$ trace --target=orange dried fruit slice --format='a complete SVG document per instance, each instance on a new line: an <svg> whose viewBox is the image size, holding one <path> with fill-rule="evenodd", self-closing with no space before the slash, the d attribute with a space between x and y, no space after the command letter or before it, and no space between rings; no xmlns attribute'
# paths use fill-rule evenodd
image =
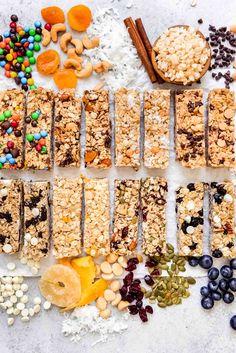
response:
<svg viewBox="0 0 236 353"><path fill-rule="evenodd" d="M42 74L43 75L50 75L56 72L60 64L60 57L57 51L52 49L48 50L47 50L40 54L37 58L36 64L38 72Z"/></svg>
<svg viewBox="0 0 236 353"><path fill-rule="evenodd" d="M87 6L83 5L76 5L69 10L67 16L68 22L69 24L72 29L77 31L82 32L86 31L90 24L92 19L92 15L91 11Z"/></svg>
<svg viewBox="0 0 236 353"><path fill-rule="evenodd" d="M59 23L63 23L65 22L65 18L64 13L62 9L56 6L52 6L44 8L41 11L42 18L48 23L52 25L55 24Z"/></svg>
<svg viewBox="0 0 236 353"><path fill-rule="evenodd" d="M91 162L95 159L97 155L97 151L89 151L85 153L85 162L87 163Z"/></svg>
<svg viewBox="0 0 236 353"><path fill-rule="evenodd" d="M84 257L76 258L71 261L71 265L78 274L80 277L82 292L84 292L90 286L91 286L94 281L96 273L96 267L94 262L91 256L86 256Z"/></svg>
<svg viewBox="0 0 236 353"><path fill-rule="evenodd" d="M60 264L56 264L48 268L44 273L39 281L39 287L42 295L49 301L53 304L60 307L67 307L80 300L81 296L81 286L80 279L78 275L74 269L64 265Z"/></svg>
<svg viewBox="0 0 236 353"><path fill-rule="evenodd" d="M62 265L71 267L71 260L68 258L62 258L60 259L59 260L58 258L57 263Z"/></svg>
<svg viewBox="0 0 236 353"><path fill-rule="evenodd" d="M77 84L77 80L78 80L74 72L74 70L70 69L58 69L54 74L53 78L55 83L59 89L70 88L76 88Z"/></svg>

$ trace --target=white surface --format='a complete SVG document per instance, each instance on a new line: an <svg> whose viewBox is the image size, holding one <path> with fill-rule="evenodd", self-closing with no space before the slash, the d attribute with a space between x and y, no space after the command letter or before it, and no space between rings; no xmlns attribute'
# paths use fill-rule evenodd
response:
<svg viewBox="0 0 236 353"><path fill-rule="evenodd" d="M0 327L1 353L23 353L28 351L34 353L72 353L80 351L87 352L109 352L118 353L124 351L128 353L149 353L153 352L164 353L177 352L186 353L191 352L196 353L204 351L208 353L231 352L235 346L236 334L229 328L229 319L236 311L235 303L228 306L226 304L220 303L209 313L200 309L199 298L199 288L206 280L200 279L194 288L192 298L185 300L183 305L166 309L156 309L148 324L143 325L137 318L130 320L130 329L121 336L113 338L107 343L90 348L94 337L85 338L80 344L71 344L68 338L64 338L61 333L61 325L62 317L55 308L51 311L42 313L39 317L32 319L30 323L21 323L18 319L14 327L8 328L5 315L1 314ZM209 23L216 25L229 25L235 22L236 1L227 1L222 11L222 0L198 0L197 7L191 7L191 0L147 0L121 1L99 0L95 1L85 1L94 11L97 7L112 6L118 9L122 19L129 16L142 18L152 43L163 30L172 25L179 24L186 24L197 25L198 18L203 18L204 23L201 27L202 31L206 30ZM29 23L29 19L33 18L32 22L40 17L40 8L54 3L66 9L80 2L73 0L67 6L63 0L59 0L52 3L46 0L38 2L30 0L11 0L10 4L4 1L0 2L1 24L1 30L5 28L10 14L16 13L22 22ZM175 240L175 233L172 227L174 216L173 192L176 185L192 180L202 179L207 180L219 180L228 175L226 171L221 172L215 171L192 172L179 167L176 175L176 165L172 163L168 171L168 179L172 181L169 195L170 207L168 222L171 238ZM201 87L205 89L218 86L215 81L206 79L202 81ZM30 279L29 282L33 291L37 294L37 280ZM166 172L150 171L148 175L165 175ZM142 175L142 171L136 173L132 171L132 177L138 178ZM129 172L119 171L118 176L130 176ZM42 172L40 177L49 176L48 172ZM100 176L105 176L107 172L100 172ZM5 79L1 89L6 88ZM125 5L129 5L133 3L132 7L128 9ZM68 171L64 171L63 175L68 175ZM33 172L30 177L36 178ZM91 171L87 175L94 175ZM11 84L9 79L6 84ZM53 87L53 83L48 84Z"/></svg>

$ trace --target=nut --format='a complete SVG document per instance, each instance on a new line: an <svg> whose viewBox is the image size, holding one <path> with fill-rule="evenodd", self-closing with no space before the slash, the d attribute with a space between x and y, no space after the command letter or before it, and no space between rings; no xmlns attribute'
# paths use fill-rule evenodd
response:
<svg viewBox="0 0 236 353"><path fill-rule="evenodd" d="M63 23L60 23L53 25L51 29L51 37L53 42L57 42L58 38L58 32L64 32L66 31L66 27Z"/></svg>
<svg viewBox="0 0 236 353"><path fill-rule="evenodd" d="M63 34L60 39L60 47L62 50L62 51L66 53L68 51L68 47L67 47L72 38L72 37L71 33L67 32Z"/></svg>
<svg viewBox="0 0 236 353"><path fill-rule="evenodd" d="M74 39L74 37L71 41L71 45L72 43L75 47L75 51L78 55L82 54L84 47L83 49L83 44L81 40L77 39Z"/></svg>
<svg viewBox="0 0 236 353"><path fill-rule="evenodd" d="M81 70L81 63L75 59L69 58L65 60L64 65L65 68L69 68L73 67L78 70Z"/></svg>
<svg viewBox="0 0 236 353"><path fill-rule="evenodd" d="M115 275L117 276L121 276L123 272L123 270L122 266L118 263L114 263L112 266L112 270Z"/></svg>
<svg viewBox="0 0 236 353"><path fill-rule="evenodd" d="M114 299L115 301L116 295L111 289L106 289L104 292L104 299L108 302L112 302Z"/></svg>
<svg viewBox="0 0 236 353"><path fill-rule="evenodd" d="M118 257L116 254L112 253L110 253L106 258L107 262L109 262L111 264L116 262Z"/></svg>
<svg viewBox="0 0 236 353"><path fill-rule="evenodd" d="M110 264L108 263L110 262L104 261L101 265L100 267L102 272L106 274L108 274L112 273L112 269Z"/></svg>
<svg viewBox="0 0 236 353"><path fill-rule="evenodd" d="M98 74L102 73L107 72L112 68L112 64L107 61L102 61L94 65L94 71Z"/></svg>
<svg viewBox="0 0 236 353"><path fill-rule="evenodd" d="M113 273L109 274L106 274L102 273L101 277L106 280L108 280L108 281L113 279L114 278L114 274Z"/></svg>
<svg viewBox="0 0 236 353"><path fill-rule="evenodd" d="M43 30L42 28L42 34L43 38L42 43L43 46L46 46L50 43L51 39L51 35L49 31L44 28Z"/></svg>
<svg viewBox="0 0 236 353"><path fill-rule="evenodd" d="M123 310L124 310L130 305L128 301L120 301L118 305L118 310L122 311Z"/></svg>
<svg viewBox="0 0 236 353"><path fill-rule="evenodd" d="M110 288L113 292L117 292L120 288L120 282L117 280L115 280L110 283Z"/></svg>
<svg viewBox="0 0 236 353"><path fill-rule="evenodd" d="M102 318L104 319L108 319L109 318L111 313L110 309L106 309L102 311L99 312L101 313L99 313Z"/></svg>
<svg viewBox="0 0 236 353"><path fill-rule="evenodd" d="M97 309L101 310L105 310L107 306L107 304L106 300L102 297L98 297L96 304Z"/></svg>
<svg viewBox="0 0 236 353"><path fill-rule="evenodd" d="M127 266L127 261L126 260L123 256L119 256L118 261L119 264L124 268L128 267Z"/></svg>
<svg viewBox="0 0 236 353"><path fill-rule="evenodd" d="M93 71L93 67L91 63L89 63L91 62L87 63L81 71L77 71L76 69L75 74L78 78L87 78L91 76Z"/></svg>
<svg viewBox="0 0 236 353"><path fill-rule="evenodd" d="M116 297L111 303L112 306L117 306L121 301L121 295L122 294L118 293L117 292Z"/></svg>
<svg viewBox="0 0 236 353"><path fill-rule="evenodd" d="M98 37L94 37L90 39L89 40L88 36L84 36L82 39L82 42L85 48L88 49L92 49L99 46L100 41Z"/></svg>

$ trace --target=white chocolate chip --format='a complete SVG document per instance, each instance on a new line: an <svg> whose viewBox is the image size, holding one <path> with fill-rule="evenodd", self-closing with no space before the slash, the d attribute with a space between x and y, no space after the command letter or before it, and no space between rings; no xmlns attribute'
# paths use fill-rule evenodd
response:
<svg viewBox="0 0 236 353"><path fill-rule="evenodd" d="M29 314L29 312L27 308L24 308L21 312L21 314L23 317L27 317Z"/></svg>
<svg viewBox="0 0 236 353"><path fill-rule="evenodd" d="M24 240L29 241L31 240L31 234L29 233L25 233Z"/></svg>
<svg viewBox="0 0 236 353"><path fill-rule="evenodd" d="M190 210L188 211L193 210L195 209L195 203L191 200L189 201L188 202L186 206L187 210Z"/></svg>
<svg viewBox="0 0 236 353"><path fill-rule="evenodd" d="M191 216L187 215L185 218L185 221L188 223L192 222L191 221Z"/></svg>
<svg viewBox="0 0 236 353"><path fill-rule="evenodd" d="M17 303L16 305L16 308L20 310L21 311L25 308L25 304L20 302L21 303Z"/></svg>
<svg viewBox="0 0 236 353"><path fill-rule="evenodd" d="M12 246L9 244L5 244L2 249L3 249L3 252L7 253L11 253L12 251Z"/></svg>
<svg viewBox="0 0 236 353"><path fill-rule="evenodd" d="M34 309L33 307L34 313L39 313L41 309L41 306L38 304L34 305Z"/></svg>
<svg viewBox="0 0 236 353"><path fill-rule="evenodd" d="M229 194L225 194L224 199L226 202L232 202L233 200L232 196Z"/></svg>
<svg viewBox="0 0 236 353"><path fill-rule="evenodd" d="M23 316L21 319L22 322L28 322L30 320L28 316Z"/></svg>
<svg viewBox="0 0 236 353"><path fill-rule="evenodd" d="M16 293L15 293L17 298L21 298L23 295L23 291L21 290L17 290Z"/></svg>
<svg viewBox="0 0 236 353"><path fill-rule="evenodd" d="M40 297L36 297L33 299L33 303L36 305L40 305L41 303L41 298Z"/></svg>
<svg viewBox="0 0 236 353"><path fill-rule="evenodd" d="M49 310L51 307L51 302L47 301L46 300L43 304L44 311L45 310Z"/></svg>
<svg viewBox="0 0 236 353"><path fill-rule="evenodd" d="M40 213L38 208L33 208L32 211L33 216L35 217L39 216L39 212Z"/></svg>
<svg viewBox="0 0 236 353"><path fill-rule="evenodd" d="M14 323L15 319L11 317L10 316L7 320L7 322L8 326L12 326Z"/></svg>
<svg viewBox="0 0 236 353"><path fill-rule="evenodd" d="M193 234L194 232L194 227L192 226L188 226L186 229L187 233L189 234Z"/></svg>
<svg viewBox="0 0 236 353"><path fill-rule="evenodd" d="M20 287L23 292L27 292L28 290L28 285L26 283L22 283L21 287Z"/></svg>
<svg viewBox="0 0 236 353"><path fill-rule="evenodd" d="M213 218L213 221L218 224L222 223L221 222L221 220L219 216L215 215Z"/></svg>
<svg viewBox="0 0 236 353"><path fill-rule="evenodd" d="M38 239L35 237L33 237L33 239L32 237L30 241L31 245L36 246L38 243Z"/></svg>
<svg viewBox="0 0 236 353"><path fill-rule="evenodd" d="M10 271L14 271L16 268L16 266L14 262L9 262L7 265L7 269Z"/></svg>
<svg viewBox="0 0 236 353"><path fill-rule="evenodd" d="M0 196L2 197L6 197L8 193L8 191L5 187L4 189L1 189L0 192Z"/></svg>

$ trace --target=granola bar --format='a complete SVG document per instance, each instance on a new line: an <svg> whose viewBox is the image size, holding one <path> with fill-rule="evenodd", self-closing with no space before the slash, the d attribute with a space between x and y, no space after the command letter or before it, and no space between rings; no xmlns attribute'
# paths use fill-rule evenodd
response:
<svg viewBox="0 0 236 353"><path fill-rule="evenodd" d="M22 193L22 185L21 181L17 180L0 180L0 253L15 253L19 251L21 234L21 215Z"/></svg>
<svg viewBox="0 0 236 353"><path fill-rule="evenodd" d="M138 224L139 204L140 180L115 180L115 207L113 223L113 232L111 244L111 251L118 254L123 255L130 255L135 250L137 246L138 236Z"/></svg>
<svg viewBox="0 0 236 353"><path fill-rule="evenodd" d="M147 178L142 180L141 187L141 202L142 218L143 252L147 255L151 256L163 254L166 252L166 204L167 182L164 178L157 178Z"/></svg>
<svg viewBox="0 0 236 353"><path fill-rule="evenodd" d="M198 256L202 255L203 249L203 226L204 222L203 213L204 191L204 183L200 182L190 183L186 187L182 186L177 189L176 194L176 202L177 224L177 233L179 248L179 254L182 256Z"/></svg>
<svg viewBox="0 0 236 353"><path fill-rule="evenodd" d="M145 167L152 168L160 168L164 169L168 166L169 154L169 130L170 108L170 90L152 90L150 91L146 91L144 95L144 123L145 127L144 152L144 163Z"/></svg>
<svg viewBox="0 0 236 353"><path fill-rule="evenodd" d="M104 90L98 91L93 90L89 91L85 91L83 101L85 109L86 119L86 140L85 163L85 167L108 168L111 166L111 125L109 113L109 95L108 91Z"/></svg>
<svg viewBox="0 0 236 353"><path fill-rule="evenodd" d="M234 246L235 245L234 222L234 187L232 182L228 181L226 182L220 182L222 183L212 182L210 185L210 211L209 216L211 227L211 249L215 257L219 257L223 256L228 257L236 254Z"/></svg>
<svg viewBox="0 0 236 353"><path fill-rule="evenodd" d="M50 221L49 200L49 193L50 183L45 181L35 182L24 182L24 240L21 257L25 258L29 260L39 261L43 257L47 256L49 249L49 242L50 230L49 225Z"/></svg>
<svg viewBox="0 0 236 353"><path fill-rule="evenodd" d="M206 166L205 153L204 122L203 89L194 89L192 90L185 90L181 92L176 92L175 99L175 141L176 159L180 162L183 167L192 168L198 168Z"/></svg>
<svg viewBox="0 0 236 353"><path fill-rule="evenodd" d="M41 87L30 91L28 95L27 115L26 120L26 135L25 158L25 167L29 169L49 169L52 167L51 144L52 117L53 113L53 100L54 96L52 91Z"/></svg>
<svg viewBox="0 0 236 353"><path fill-rule="evenodd" d="M56 165L60 167L73 166L80 167L80 132L81 110L81 99L76 97L75 96L75 90L69 89L60 91L55 98L55 161Z"/></svg>
<svg viewBox="0 0 236 353"><path fill-rule="evenodd" d="M115 141L116 145L115 150L115 156L116 160L115 163L117 167L127 166L137 168L140 166L140 98L140 93L135 90L127 90L126 88L122 88L115 92L115 112L116 116L115 137Z"/></svg>
<svg viewBox="0 0 236 353"><path fill-rule="evenodd" d="M105 179L89 179L85 181L85 209L84 232L84 248L86 253L93 255L105 255L110 252L110 248L109 229L110 221L109 198L109 188L108 179L104 178Z"/></svg>
<svg viewBox="0 0 236 353"><path fill-rule="evenodd" d="M224 88L222 89L215 89L210 92L208 98L208 160L209 166L214 167L230 167L234 166L235 161L234 148L234 126L235 104L234 102L235 98L234 92Z"/></svg>
<svg viewBox="0 0 236 353"><path fill-rule="evenodd" d="M81 232L80 225L81 221L82 195L82 179L78 178L74 179L56 178L54 181L53 210L53 232L54 254L57 258L77 256L81 253Z"/></svg>
<svg viewBox="0 0 236 353"><path fill-rule="evenodd" d="M23 133L23 128L25 112L25 94L23 90L15 89L10 89L0 93L0 168L11 169L21 169L23 166L23 144L24 140Z"/></svg>

